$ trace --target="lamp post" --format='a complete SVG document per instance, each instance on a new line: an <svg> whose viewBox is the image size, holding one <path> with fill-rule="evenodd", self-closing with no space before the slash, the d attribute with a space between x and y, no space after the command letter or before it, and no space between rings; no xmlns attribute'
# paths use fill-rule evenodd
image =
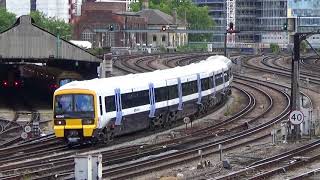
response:
<svg viewBox="0 0 320 180"><path fill-rule="evenodd" d="M59 51L60 41L60 37L59 30L62 28L58 26L57 28L56 26L57 32L56 47L56 58L60 57L59 56Z"/></svg>

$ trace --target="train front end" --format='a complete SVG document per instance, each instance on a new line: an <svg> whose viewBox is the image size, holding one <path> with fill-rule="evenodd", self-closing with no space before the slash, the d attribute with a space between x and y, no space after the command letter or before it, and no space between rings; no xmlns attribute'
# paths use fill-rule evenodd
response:
<svg viewBox="0 0 320 180"><path fill-rule="evenodd" d="M53 104L54 123L54 127L55 137L63 139L69 144L82 144L88 142L92 140L92 136L97 126L98 119L97 114L97 109L95 105L97 100L94 92L89 90L78 90L71 89L67 90L58 90L54 93Z"/></svg>

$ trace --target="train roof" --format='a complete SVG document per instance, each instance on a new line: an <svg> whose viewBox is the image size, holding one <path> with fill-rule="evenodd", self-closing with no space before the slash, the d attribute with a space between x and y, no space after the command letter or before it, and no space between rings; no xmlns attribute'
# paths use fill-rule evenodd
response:
<svg viewBox="0 0 320 180"><path fill-rule="evenodd" d="M226 70L231 64L231 60L223 56L211 56L205 60L185 66L180 67L180 66L173 68L161 70L158 70L151 72L132 74L107 78L87 80L83 81L74 81L63 86L56 90L57 91L67 89L84 89L93 90L99 92L109 90L114 92L114 89L119 88L123 90L136 88L141 89L139 88L146 89L150 83L159 84L165 84L167 80L174 79L175 81L178 77L182 78L186 78L193 75L193 76L198 73L203 74L209 74L213 72L220 73L222 69Z"/></svg>

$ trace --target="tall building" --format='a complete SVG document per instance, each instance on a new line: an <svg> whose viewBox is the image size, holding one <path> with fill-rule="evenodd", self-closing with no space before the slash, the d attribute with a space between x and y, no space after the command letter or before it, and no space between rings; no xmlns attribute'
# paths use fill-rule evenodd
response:
<svg viewBox="0 0 320 180"><path fill-rule="evenodd" d="M36 11L37 9L37 0L30 0L30 9L31 7L30 11Z"/></svg>
<svg viewBox="0 0 320 180"><path fill-rule="evenodd" d="M54 17L66 21L64 22L69 22L70 17L69 10L70 7L69 0L37 0L36 6L37 10L42 12L48 16L49 17Z"/></svg>
<svg viewBox="0 0 320 180"><path fill-rule="evenodd" d="M297 17L298 32L305 32L318 31L320 28L320 1L318 0L307 0L309 1L303 0L288 0L288 17ZM320 35L312 35L314 36L308 38L308 41L315 47L319 48L320 46Z"/></svg>
<svg viewBox="0 0 320 180"><path fill-rule="evenodd" d="M6 5L6 0L0 0L0 7L4 7L5 9Z"/></svg>
<svg viewBox="0 0 320 180"><path fill-rule="evenodd" d="M49 17L54 17L66 21L64 22L69 22L71 17L70 10L72 2L78 1L76 0L0 0L0 4L6 7L7 11L14 13L18 17L22 15L26 15L30 14L31 11L33 11L37 10L44 13L45 14Z"/></svg>
<svg viewBox="0 0 320 180"><path fill-rule="evenodd" d="M256 6L257 4L257 21L258 19L257 25L259 30L261 30L260 37L256 42L266 43L267 44L271 43L286 44L288 43L288 37L286 32L279 32L283 27L286 22L287 16L287 0L258 0ZM265 31L271 31L269 32L263 32Z"/></svg>
<svg viewBox="0 0 320 180"><path fill-rule="evenodd" d="M30 0L6 0L6 3L5 1L7 11L12 13L16 14L17 17L24 15L30 14L31 5L30 4Z"/></svg>
<svg viewBox="0 0 320 180"><path fill-rule="evenodd" d="M258 16L257 12L258 12L257 4L257 0L237 0L235 5L236 11L235 20L234 25L235 23L235 29L242 31L242 33L237 35L237 37L236 41L241 42L253 43L258 41L259 37L259 34L253 31L257 31L259 26L257 26L258 22L257 16ZM246 34L245 31L250 31Z"/></svg>
<svg viewBox="0 0 320 180"><path fill-rule="evenodd" d="M224 37L223 33L224 33L227 27L227 19L226 21L227 13L227 1L225 0L193 0L194 3L200 6L208 6L209 14L212 18L215 23L215 30L221 33L214 35L212 41L214 42L218 42L222 43L224 41Z"/></svg>

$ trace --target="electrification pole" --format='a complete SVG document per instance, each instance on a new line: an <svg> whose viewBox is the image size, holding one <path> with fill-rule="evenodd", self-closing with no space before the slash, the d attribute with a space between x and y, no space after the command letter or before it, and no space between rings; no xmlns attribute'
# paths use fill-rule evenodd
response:
<svg viewBox="0 0 320 180"><path fill-rule="evenodd" d="M292 61L292 73L291 96L291 111L298 110L300 110L300 102L299 79L299 73L300 51L300 44L301 40L300 37L300 33L296 33L295 35L294 33L294 57ZM292 134L291 134L293 139L298 140L296 139L300 139L300 124L296 125L294 125L294 128Z"/></svg>

